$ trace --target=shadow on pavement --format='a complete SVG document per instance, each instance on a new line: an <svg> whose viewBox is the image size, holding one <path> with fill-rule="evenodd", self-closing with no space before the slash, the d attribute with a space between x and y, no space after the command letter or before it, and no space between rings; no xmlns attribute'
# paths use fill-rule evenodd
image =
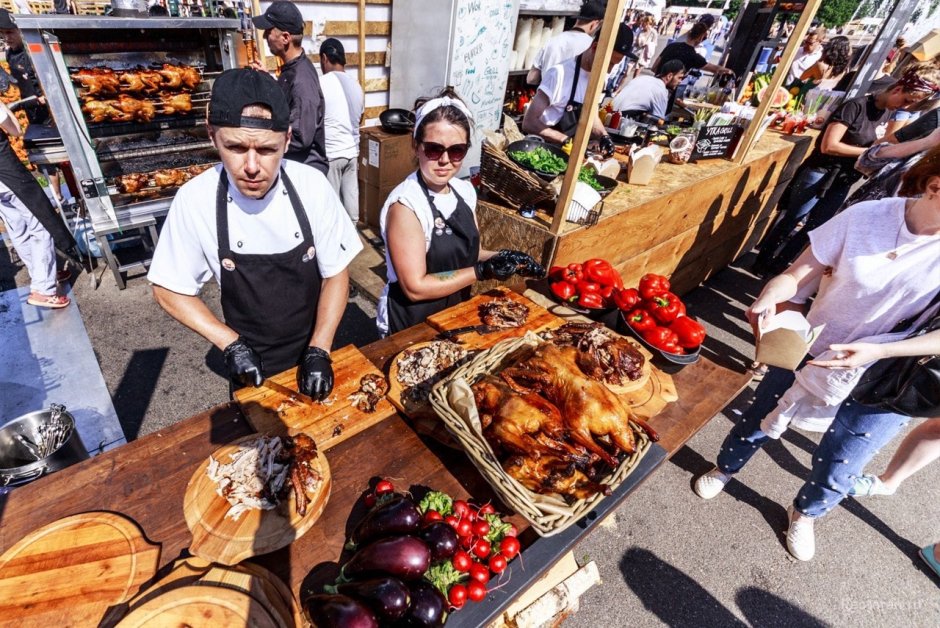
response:
<svg viewBox="0 0 940 628"><path fill-rule="evenodd" d="M722 605L706 590L693 579L647 550L638 548L630 548L620 561L620 569L625 582L648 610L653 613L665 624L673 628L698 628L702 626L742 627L748 626Z"/></svg>
<svg viewBox="0 0 940 628"><path fill-rule="evenodd" d="M127 441L136 440L144 420L169 352L169 348L160 348L134 351L120 382L112 397L116 413Z"/></svg>
<svg viewBox="0 0 940 628"><path fill-rule="evenodd" d="M785 600L767 591L754 587L746 587L736 592L735 601L752 626L759 626L763 628L790 628L794 627L811 628L822 628L830 625L809 614Z"/></svg>

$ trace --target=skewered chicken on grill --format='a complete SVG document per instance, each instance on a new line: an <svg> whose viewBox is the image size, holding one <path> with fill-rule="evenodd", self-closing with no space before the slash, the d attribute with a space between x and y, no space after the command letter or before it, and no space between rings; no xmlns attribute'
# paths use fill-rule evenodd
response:
<svg viewBox="0 0 940 628"><path fill-rule="evenodd" d="M152 120L156 112L154 105L148 101L131 97L122 93L116 100L88 100L83 104L82 109L90 117L92 122L98 123L106 121L115 122L128 122L136 120L140 122L148 122Z"/></svg>
<svg viewBox="0 0 940 628"><path fill-rule="evenodd" d="M158 187L164 187L179 186L186 182L192 176L183 170L171 169L162 169L152 172L154 184Z"/></svg>
<svg viewBox="0 0 940 628"><path fill-rule="evenodd" d="M192 103L190 94L183 93L179 94L161 94L161 103L163 107L161 113L170 115L175 114L186 114L190 112L192 108Z"/></svg>
<svg viewBox="0 0 940 628"><path fill-rule="evenodd" d="M146 187L149 181L149 176L145 173L132 173L130 174L122 175L119 179L119 185L123 192L132 194L137 192Z"/></svg>
<svg viewBox="0 0 940 628"><path fill-rule="evenodd" d="M572 440L599 456L613 468L619 463L594 437L607 436L621 452L632 453L636 447L635 436L627 421L634 415L604 384L587 378L576 365L577 349L573 347L559 347L549 344L543 344L536 349L531 357L503 371L501 376L517 391L523 393L539 391L560 410Z"/></svg>
<svg viewBox="0 0 940 628"><path fill-rule="evenodd" d="M127 115L138 121L146 123L151 121L155 115L156 111L155 106L150 102L146 100L134 98L125 94L121 94L116 102L115 106Z"/></svg>
<svg viewBox="0 0 940 628"><path fill-rule="evenodd" d="M525 487L537 493L556 493L578 499L587 499L598 493L610 495L610 489L607 485L593 481L573 463L553 456L541 456L537 458L532 456L515 455L506 460L503 466L507 473Z"/></svg>
<svg viewBox="0 0 940 628"><path fill-rule="evenodd" d="M122 91L133 92L154 93L160 90L164 78L156 71L139 68L136 70L130 70L122 72L119 77Z"/></svg>
<svg viewBox="0 0 940 628"><path fill-rule="evenodd" d="M83 68L71 74L72 79L80 84L86 90L81 94L83 97L92 96L103 96L116 94L120 91L121 85L119 77L112 69L97 67L95 68Z"/></svg>
<svg viewBox="0 0 940 628"><path fill-rule="evenodd" d="M180 65L164 64L161 69L157 70L164 80L166 87L175 89L182 87L189 90L195 89L202 80L201 75L197 69L191 66L185 65Z"/></svg>

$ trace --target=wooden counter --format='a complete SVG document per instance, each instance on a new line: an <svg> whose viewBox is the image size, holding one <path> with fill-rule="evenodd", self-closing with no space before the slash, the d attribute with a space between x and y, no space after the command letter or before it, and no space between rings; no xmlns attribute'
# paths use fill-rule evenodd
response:
<svg viewBox="0 0 940 628"><path fill-rule="evenodd" d="M603 212L597 225L588 228L566 222L558 236L551 233L549 216L541 213L534 219L525 219L515 212L490 202L481 202L477 209L484 244L488 249L513 248L522 250L551 265L582 261L590 257L607 258L621 273L626 284L634 284L644 273L653 272L670 276L676 291L682 293L698 285L714 272L723 268L752 246L765 232L782 192L809 151L814 135L788 136L769 130L741 164L719 159L681 165L659 163L649 186L639 186L623 182L605 199Z"/></svg>
<svg viewBox="0 0 940 628"><path fill-rule="evenodd" d="M195 468L215 449L252 431L235 405L229 402L99 456L0 496L0 552L4 551L29 532L65 516L93 510L108 510L125 514L138 522L149 540L162 544L161 568L185 552L191 540L182 512L184 490ZM343 543L352 525L365 513L360 498L372 477L391 477L398 487L425 485L461 497L492 498L491 490L464 455L418 437L403 418L397 415L326 451L333 475L332 497L317 524L304 536L282 550L254 559L281 576L298 596L314 584L335 578ZM538 538L530 532L521 536L525 549L525 567L501 591L491 593L486 603L471 605L474 610L457 613L448 625L483 625L542 574L590 529L612 511L644 478L714 416L747 384L750 376L720 367L705 358L674 376L680 399L650 422L662 437L655 453L651 451L641 470L581 522L559 537ZM437 332L423 324L361 349L374 364L383 367L394 355L411 344L432 338Z"/></svg>

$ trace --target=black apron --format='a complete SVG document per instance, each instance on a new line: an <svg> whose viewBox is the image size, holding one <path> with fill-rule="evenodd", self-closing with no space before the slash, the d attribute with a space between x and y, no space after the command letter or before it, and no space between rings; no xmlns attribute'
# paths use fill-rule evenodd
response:
<svg viewBox="0 0 940 628"><path fill-rule="evenodd" d="M223 167L217 189L216 217L221 269L221 304L226 324L243 337L262 356L264 377L270 377L297 365L309 343L315 325L322 278L317 263L310 224L301 202L285 171L280 172L284 188L279 193L288 195L300 228L301 243L289 251L272 254L244 254L233 251L230 241L228 223L228 176Z"/></svg>
<svg viewBox="0 0 940 628"><path fill-rule="evenodd" d="M57 249L70 255L74 253L76 242L60 216L56 211L36 179L22 163L16 155L4 134L0 131L0 180L30 211L50 234Z"/></svg>
<svg viewBox="0 0 940 628"><path fill-rule="evenodd" d="M572 81L572 85L568 100L566 104L565 110L561 118L552 128L572 139L575 135L583 106L583 103L576 102L575 97L581 74L581 54L575 60L575 74Z"/></svg>
<svg viewBox="0 0 940 628"><path fill-rule="evenodd" d="M453 271L472 266L479 260L480 238L471 207L457 193L452 186L451 191L457 199L456 209L446 221L435 203L419 171L417 179L429 203L434 221L430 244L426 254L426 272L430 274ZM397 281L389 285L387 300L389 335L423 322L429 316L470 298L470 286L447 296L436 299L414 302L407 297Z"/></svg>

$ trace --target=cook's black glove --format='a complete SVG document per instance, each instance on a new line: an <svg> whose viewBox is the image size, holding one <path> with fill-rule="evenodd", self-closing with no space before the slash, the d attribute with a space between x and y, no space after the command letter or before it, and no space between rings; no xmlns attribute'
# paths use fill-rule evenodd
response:
<svg viewBox="0 0 940 628"><path fill-rule="evenodd" d="M518 264L509 255L510 251L506 250L501 250L487 260L479 262L474 266L475 274L477 280L489 280L494 279L502 281L507 279L517 272Z"/></svg>
<svg viewBox="0 0 940 628"><path fill-rule="evenodd" d="M508 258L516 264L516 274L524 277L537 278L541 278L546 274L544 268L531 256L520 251L512 250L502 250L501 253L505 253Z"/></svg>
<svg viewBox="0 0 940 628"><path fill-rule="evenodd" d="M245 342L243 338L239 338L224 349L223 355L229 372L230 379L238 385L259 387L263 380L261 356Z"/></svg>
<svg viewBox="0 0 940 628"><path fill-rule="evenodd" d="M319 347L310 346L305 350L297 372L297 383L299 391L317 401L321 401L327 398L334 388L334 377L330 355Z"/></svg>
<svg viewBox="0 0 940 628"><path fill-rule="evenodd" d="M609 157L614 154L615 150L615 146L613 141L609 135L603 135L599 141L599 145L601 152L605 157Z"/></svg>

